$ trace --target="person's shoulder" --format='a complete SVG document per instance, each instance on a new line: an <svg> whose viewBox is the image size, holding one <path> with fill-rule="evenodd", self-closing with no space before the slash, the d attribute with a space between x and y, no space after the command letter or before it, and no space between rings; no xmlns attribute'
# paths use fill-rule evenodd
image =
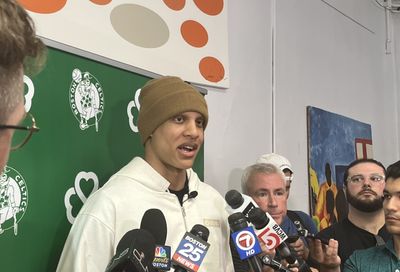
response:
<svg viewBox="0 0 400 272"><path fill-rule="evenodd" d="M338 227L338 223L336 223L332 225L319 231L317 234L317 237L321 237L330 238L334 237L336 230L339 226Z"/></svg>
<svg viewBox="0 0 400 272"><path fill-rule="evenodd" d="M222 197L220 193L212 186L199 178L196 172L192 169L188 169L187 172L187 174L189 178L189 183L193 183L194 184L189 184L189 187L193 186L198 188L198 190L204 191L211 194L217 194Z"/></svg>
<svg viewBox="0 0 400 272"><path fill-rule="evenodd" d="M310 215L302 211L298 210L287 210L287 214L292 220L292 217L299 217L303 223L310 224L311 224L315 225L314 221Z"/></svg>
<svg viewBox="0 0 400 272"><path fill-rule="evenodd" d="M199 187L199 191L203 191L201 192L208 194L208 196L216 197L220 198L224 201L225 201L221 194L212 186L211 185L201 181L199 183L198 189Z"/></svg>
<svg viewBox="0 0 400 272"><path fill-rule="evenodd" d="M297 215L298 218L299 216L301 223L305 226L302 226L308 229L308 230L314 234L316 234L317 230L316 224L310 215L302 211L296 210L288 210L287 212L288 218L289 216L292 221L294 220L290 217L293 217L293 213Z"/></svg>
<svg viewBox="0 0 400 272"><path fill-rule="evenodd" d="M354 250L354 251L350 257L351 258L356 259L361 262L366 262L372 258L376 256L385 248L385 245L380 245L382 246L375 246L364 249L360 249Z"/></svg>
<svg viewBox="0 0 400 272"><path fill-rule="evenodd" d="M354 250L347 260L345 262L342 271L346 272L355 271L375 271L377 267L376 266L382 259L382 255L378 253L382 250L382 246L377 247L372 247L365 249L360 249ZM383 261L386 262L386 260Z"/></svg>
<svg viewBox="0 0 400 272"><path fill-rule="evenodd" d="M308 214L302 211L298 210L289 210L286 212L290 213L291 212L295 213L299 216L303 218L311 219L311 216Z"/></svg>
<svg viewBox="0 0 400 272"><path fill-rule="evenodd" d="M317 237L325 238L330 239L328 238L340 239L342 236L351 235L351 233L348 233L349 227L347 221L347 219L345 219L341 221L333 224L330 226L321 230L317 233Z"/></svg>

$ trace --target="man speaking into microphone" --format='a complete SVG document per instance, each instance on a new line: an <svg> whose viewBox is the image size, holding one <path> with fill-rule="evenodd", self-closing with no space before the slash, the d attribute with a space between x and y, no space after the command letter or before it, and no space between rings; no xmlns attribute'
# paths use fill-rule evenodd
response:
<svg viewBox="0 0 400 272"><path fill-rule="evenodd" d="M165 216L168 231L165 244L171 247L171 251L175 252L179 245L182 236L198 223L209 229L210 234L208 239L209 249L198 271L234 271L229 244L229 227L227 221L228 214L225 209L225 200L216 190L201 181L192 168L195 159L203 143L205 129L208 122L208 110L206 100L194 87L177 77L166 76L148 81L142 89L139 97L140 107L138 119L138 127L141 141L144 146L144 156L135 158L110 178L104 186L88 198L76 219L65 244L57 270L63 272L104 272L109 261L114 256L117 245L123 235L133 229L139 228L144 213L151 208L160 209ZM188 248L184 253L189 257L197 254Z"/></svg>

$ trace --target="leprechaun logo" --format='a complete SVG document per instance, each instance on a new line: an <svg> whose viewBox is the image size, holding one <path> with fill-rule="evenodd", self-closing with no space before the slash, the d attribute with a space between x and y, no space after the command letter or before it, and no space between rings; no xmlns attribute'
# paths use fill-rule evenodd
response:
<svg viewBox="0 0 400 272"><path fill-rule="evenodd" d="M6 231L6 230L13 229L15 237L18 233L18 224L24 215L27 208L28 202L28 192L27 188L26 183L23 177L18 171L11 167L6 166L3 172L0 176L0 235Z"/></svg>
<svg viewBox="0 0 400 272"><path fill-rule="evenodd" d="M97 133L99 127L99 123L103 114L104 110L104 96L102 87L98 80L89 72L82 72L77 68L72 71L72 81L70 85L70 103L71 109L76 119L78 120L80 129L85 130L94 125Z"/></svg>

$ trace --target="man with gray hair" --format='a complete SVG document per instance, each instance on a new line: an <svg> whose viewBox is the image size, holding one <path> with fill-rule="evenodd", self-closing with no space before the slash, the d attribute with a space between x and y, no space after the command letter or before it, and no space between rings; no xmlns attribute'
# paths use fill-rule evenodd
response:
<svg viewBox="0 0 400 272"><path fill-rule="evenodd" d="M294 173L293 168L289 160L285 157L281 155L274 153L268 153L270 154L265 154L260 157L257 161L257 163L268 163L272 164L283 172L285 178L286 184L286 189L289 198L290 187L294 177ZM287 210L287 220L294 222L299 221L303 227L307 229L309 233L315 234L317 233L317 229L314 222L310 216L305 213L301 211ZM286 223L285 224L289 229L291 224ZM288 229L287 232L293 232Z"/></svg>
<svg viewBox="0 0 400 272"><path fill-rule="evenodd" d="M286 186L288 193L289 194L291 183L293 179L294 175L294 172L291 164L289 160L285 157L281 155L274 153L268 153L270 154L265 154L259 157L261 158L257 159L256 163L268 163L272 164L283 172L285 177L286 182Z"/></svg>
<svg viewBox="0 0 400 272"><path fill-rule="evenodd" d="M251 196L261 209L265 212L269 213L274 220L278 223L288 236L294 236L298 235L297 229L293 222L287 217L287 205L288 193L286 181L282 170L277 167L273 164L267 163L256 163L246 168L243 173L241 182L243 194L244 193ZM294 242L290 243L295 255L299 258L307 261L309 256L309 251L305 239L298 239ZM302 222L309 222L309 218L304 212L298 212L298 216L300 217ZM315 227L312 222L310 226L304 226L308 229L312 229L316 232Z"/></svg>

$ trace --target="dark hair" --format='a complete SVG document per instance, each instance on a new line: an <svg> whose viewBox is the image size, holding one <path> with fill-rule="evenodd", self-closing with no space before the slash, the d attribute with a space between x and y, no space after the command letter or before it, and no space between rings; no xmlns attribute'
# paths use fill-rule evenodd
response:
<svg viewBox="0 0 400 272"><path fill-rule="evenodd" d="M386 180L389 178L395 179L400 178L400 161L398 161L390 165L387 169Z"/></svg>
<svg viewBox="0 0 400 272"><path fill-rule="evenodd" d="M383 169L383 170L386 177L386 170L383 164L380 162L376 160L367 158L362 158L364 159L358 159L350 163L346 168L344 174L344 185L347 186L347 180L349 173L349 169L361 163L373 163L379 166Z"/></svg>

